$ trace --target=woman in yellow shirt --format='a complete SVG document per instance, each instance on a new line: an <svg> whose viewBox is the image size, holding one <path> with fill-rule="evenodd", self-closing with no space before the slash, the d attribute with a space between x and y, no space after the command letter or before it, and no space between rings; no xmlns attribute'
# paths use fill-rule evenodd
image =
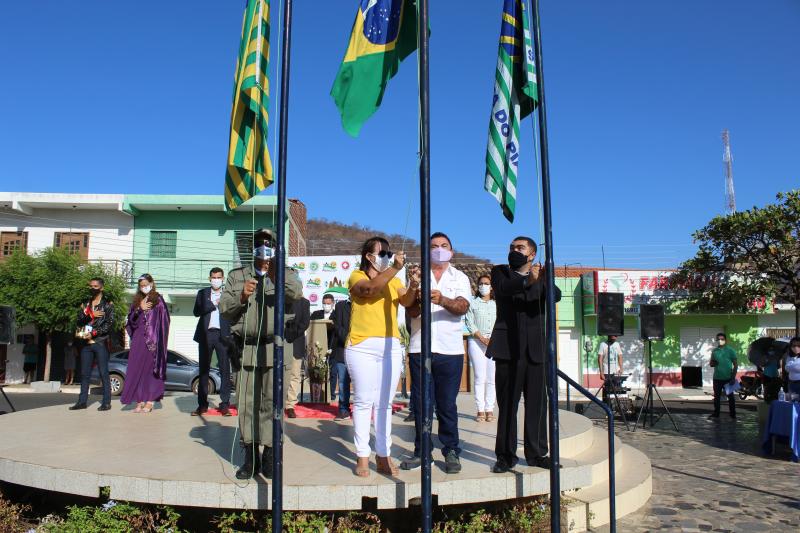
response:
<svg viewBox="0 0 800 533"><path fill-rule="evenodd" d="M400 252L393 254L389 251L389 243L381 237L371 237L362 246L360 270L354 271L347 282L351 300L351 319L345 354L346 363L354 390L353 413L354 437L357 459L355 474L362 477L369 477L369 459L371 452L369 441L372 412L375 412L375 439L377 472L395 475L399 472L390 459L391 435L391 415L392 399L396 390L401 370L402 353L397 314L399 305L406 307L414 303L416 296L416 284L412 283L407 290L396 274L403 268L405 259L404 253Z"/></svg>

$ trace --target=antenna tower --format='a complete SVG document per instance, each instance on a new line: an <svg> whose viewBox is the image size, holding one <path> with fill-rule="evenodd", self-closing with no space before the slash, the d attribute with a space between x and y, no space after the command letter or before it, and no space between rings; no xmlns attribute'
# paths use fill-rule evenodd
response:
<svg viewBox="0 0 800 533"><path fill-rule="evenodd" d="M723 154L723 159L725 175L725 207L728 214L736 213L736 206L733 180L732 165L732 155L730 145L729 129L724 129L722 132L722 138L724 151Z"/></svg>

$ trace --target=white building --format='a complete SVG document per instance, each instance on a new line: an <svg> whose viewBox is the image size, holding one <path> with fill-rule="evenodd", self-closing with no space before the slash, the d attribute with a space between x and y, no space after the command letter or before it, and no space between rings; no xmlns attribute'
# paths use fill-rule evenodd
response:
<svg viewBox="0 0 800 533"><path fill-rule="evenodd" d="M113 194L77 194L0 192L0 262L20 247L32 254L52 246L65 247L89 261L107 263L122 274L127 274L133 253L134 217L123 210L125 195ZM0 382L17 383L23 380L23 366L22 343L16 342L9 345L0 345ZM37 333L31 325L17 325L17 336ZM54 360L59 356L54 351Z"/></svg>

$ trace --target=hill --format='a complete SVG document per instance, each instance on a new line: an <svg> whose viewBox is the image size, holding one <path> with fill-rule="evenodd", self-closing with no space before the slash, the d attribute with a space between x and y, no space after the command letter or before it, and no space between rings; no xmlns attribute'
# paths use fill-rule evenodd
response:
<svg viewBox="0 0 800 533"><path fill-rule="evenodd" d="M306 242L308 255L359 255L362 244L369 238L377 235L385 238L390 244L392 250L406 250L408 261L418 262L420 258L420 249L419 242L406 236L395 234L390 234L364 226L354 224L348 225L324 219L309 219L306 226ZM453 263L490 263L487 259L455 251Z"/></svg>

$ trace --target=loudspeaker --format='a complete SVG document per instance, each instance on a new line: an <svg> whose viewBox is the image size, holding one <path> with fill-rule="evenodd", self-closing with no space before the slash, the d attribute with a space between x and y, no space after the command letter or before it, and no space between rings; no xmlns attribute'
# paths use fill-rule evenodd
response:
<svg viewBox="0 0 800 533"><path fill-rule="evenodd" d="M0 306L0 344L10 344L14 341L15 319L15 311L14 307L8 306Z"/></svg>
<svg viewBox="0 0 800 533"><path fill-rule="evenodd" d="M614 293L602 292L597 295L598 302L597 311L597 335L613 335L620 336L624 335L624 293Z"/></svg>
<svg viewBox="0 0 800 533"><path fill-rule="evenodd" d="M644 340L653 339L663 340L665 335L665 321L664 306L659 304L643 304L639 306L639 320L640 338Z"/></svg>

